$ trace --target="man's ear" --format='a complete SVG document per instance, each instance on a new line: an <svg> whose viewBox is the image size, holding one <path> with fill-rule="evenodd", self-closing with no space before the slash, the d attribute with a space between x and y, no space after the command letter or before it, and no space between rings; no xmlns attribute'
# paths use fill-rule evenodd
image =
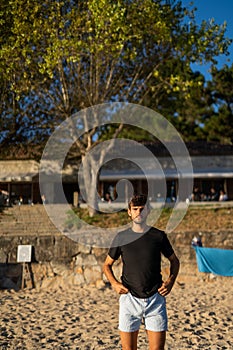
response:
<svg viewBox="0 0 233 350"><path fill-rule="evenodd" d="M128 210L128 216L131 216L131 213L129 209Z"/></svg>

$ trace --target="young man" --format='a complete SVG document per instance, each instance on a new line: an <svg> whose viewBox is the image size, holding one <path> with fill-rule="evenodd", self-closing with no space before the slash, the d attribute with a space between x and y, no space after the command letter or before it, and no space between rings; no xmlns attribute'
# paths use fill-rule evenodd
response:
<svg viewBox="0 0 233 350"><path fill-rule="evenodd" d="M145 327L147 332L150 350L163 350L165 343L167 324L166 302L165 298L171 291L179 270L179 261L165 233L153 227L148 226L146 222L149 211L149 206L147 202L147 197L143 195L136 195L129 201L128 214L132 220L132 227L124 231L118 233L114 239L105 261L103 269L107 278L116 292L120 294L119 323L120 336L123 350L136 350L138 333L142 319L144 319ZM161 252L170 262L170 277L164 282L162 281L161 270ZM116 279L112 267L115 261L120 257L122 258L123 268L122 273L121 282Z"/></svg>

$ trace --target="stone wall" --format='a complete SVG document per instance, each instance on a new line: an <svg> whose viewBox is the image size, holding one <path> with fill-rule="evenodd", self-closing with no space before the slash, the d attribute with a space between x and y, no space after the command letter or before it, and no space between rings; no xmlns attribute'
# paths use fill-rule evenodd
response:
<svg viewBox="0 0 233 350"><path fill-rule="evenodd" d="M29 244L33 246L33 251L32 262L28 266L30 271L24 275L25 279L23 285L24 287L49 288L53 288L66 287L76 285L94 284L98 287L102 287L105 284L106 280L102 272L102 266L108 250L107 248L99 248L81 244L73 241L65 236L44 236L36 237L32 236L16 237L0 237L0 288L20 289L22 285L22 264L17 264L17 249L18 245ZM169 233L169 238L181 262L180 279L197 274L197 270L195 252L191 245L191 240L196 233L187 232L183 233ZM202 233L202 241L204 246L228 249L233 249L233 232L228 231L217 233L211 232ZM120 278L121 265L120 261L114 265L114 270L117 277ZM168 264L167 260L163 259L162 267L164 273L168 273Z"/></svg>

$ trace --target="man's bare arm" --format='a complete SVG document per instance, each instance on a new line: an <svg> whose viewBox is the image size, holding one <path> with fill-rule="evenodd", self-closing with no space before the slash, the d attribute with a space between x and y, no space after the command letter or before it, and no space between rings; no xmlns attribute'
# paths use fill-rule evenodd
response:
<svg viewBox="0 0 233 350"><path fill-rule="evenodd" d="M163 296L165 296L169 294L174 284L179 271L179 267L180 265L179 260L175 254L174 252L168 259L169 259L170 263L170 273L169 277L162 285L158 290L159 293Z"/></svg>
<svg viewBox="0 0 233 350"><path fill-rule="evenodd" d="M103 266L103 271L106 277L110 283L111 285L118 294L124 294L128 293L128 289L120 282L117 280L113 272L112 267L115 261L116 260L112 259L109 255L106 258L106 259Z"/></svg>

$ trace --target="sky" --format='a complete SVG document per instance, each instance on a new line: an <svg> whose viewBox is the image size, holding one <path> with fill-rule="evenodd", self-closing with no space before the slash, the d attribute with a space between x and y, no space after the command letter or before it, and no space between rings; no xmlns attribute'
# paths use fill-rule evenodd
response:
<svg viewBox="0 0 233 350"><path fill-rule="evenodd" d="M226 36L233 39L233 0L192 0L193 4L192 8L195 7L197 8L195 19L196 18L197 23L199 23L203 20L208 20L214 18L217 25L218 24L222 24L226 20L227 24ZM220 68L225 64L231 66L233 63L233 42L229 48L230 54L229 56L223 56L218 58L218 68ZM197 70L204 74L208 80L210 76L208 72L209 66L198 66ZM186 5L190 4L191 0L182 0L182 4L186 7L189 7Z"/></svg>

